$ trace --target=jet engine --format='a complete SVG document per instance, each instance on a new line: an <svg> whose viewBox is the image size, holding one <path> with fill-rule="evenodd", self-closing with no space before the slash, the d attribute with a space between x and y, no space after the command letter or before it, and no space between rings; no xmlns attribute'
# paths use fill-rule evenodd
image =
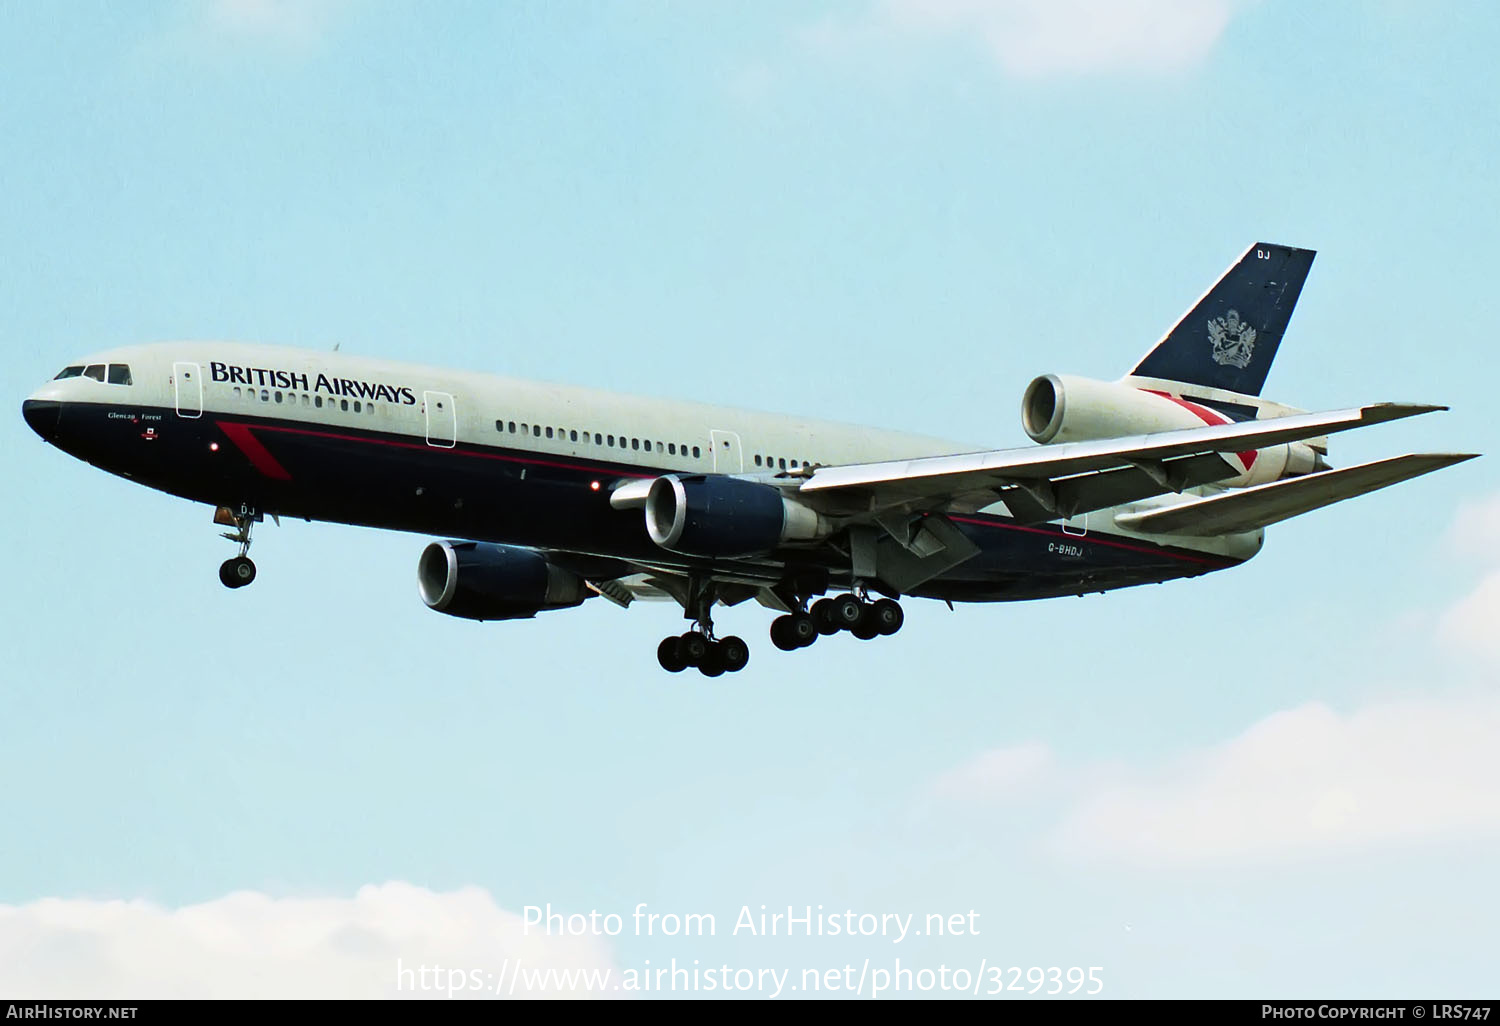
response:
<svg viewBox="0 0 1500 1026"><path fill-rule="evenodd" d="M1200 404L1115 382L1104 382L1080 377L1048 374L1034 379L1023 394L1022 415L1024 431L1037 443L1070 442L1123 437L1230 423L1230 419ZM1319 452L1304 442L1227 455L1244 473L1216 483L1221 486L1242 487L1313 472L1327 467Z"/></svg>
<svg viewBox="0 0 1500 1026"><path fill-rule="evenodd" d="M651 485L644 508L647 530L654 543L669 551L699 557L739 557L768 553L785 542L810 541L826 537L833 529L827 520L810 508L787 497L777 487L720 475L670 475L656 479Z"/></svg>
<svg viewBox="0 0 1500 1026"><path fill-rule="evenodd" d="M427 607L449 615L478 620L530 618L540 611L577 606L590 594L581 577L551 564L540 552L520 547L475 542L435 541L426 546L419 559L418 572L419 593Z"/></svg>

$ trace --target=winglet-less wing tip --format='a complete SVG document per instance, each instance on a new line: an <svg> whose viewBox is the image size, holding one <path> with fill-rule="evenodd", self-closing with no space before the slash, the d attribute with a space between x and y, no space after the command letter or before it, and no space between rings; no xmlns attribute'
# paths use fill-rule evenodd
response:
<svg viewBox="0 0 1500 1026"><path fill-rule="evenodd" d="M1361 420L1365 423L1377 423L1430 413L1450 410L1448 406L1440 405L1409 403L1386 402L1367 405L1361 409Z"/></svg>

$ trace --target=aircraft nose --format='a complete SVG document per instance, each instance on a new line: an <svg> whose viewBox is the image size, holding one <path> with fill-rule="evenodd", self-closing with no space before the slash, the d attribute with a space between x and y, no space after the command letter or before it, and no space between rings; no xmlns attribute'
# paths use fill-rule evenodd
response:
<svg viewBox="0 0 1500 1026"><path fill-rule="evenodd" d="M49 400L25 399L23 403L23 417L31 428L44 439L50 442L57 436L62 406L61 402Z"/></svg>

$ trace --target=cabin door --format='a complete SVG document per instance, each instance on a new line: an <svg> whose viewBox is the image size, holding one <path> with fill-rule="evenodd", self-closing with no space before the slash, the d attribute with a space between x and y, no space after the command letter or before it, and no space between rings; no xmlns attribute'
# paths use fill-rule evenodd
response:
<svg viewBox="0 0 1500 1026"><path fill-rule="evenodd" d="M737 433L719 430L711 430L711 443L713 451L713 467L715 473L726 474L738 474L743 472L743 455L741 451L740 439Z"/></svg>
<svg viewBox="0 0 1500 1026"><path fill-rule="evenodd" d="M426 440L429 445L437 447L454 447L456 443L456 414L455 403L452 395L444 392L423 391L423 403L426 421Z"/></svg>
<svg viewBox="0 0 1500 1026"><path fill-rule="evenodd" d="M192 362L174 362L172 380L174 392L174 403L177 414L184 418L197 418L202 416L203 408L203 394L201 370L199 364Z"/></svg>

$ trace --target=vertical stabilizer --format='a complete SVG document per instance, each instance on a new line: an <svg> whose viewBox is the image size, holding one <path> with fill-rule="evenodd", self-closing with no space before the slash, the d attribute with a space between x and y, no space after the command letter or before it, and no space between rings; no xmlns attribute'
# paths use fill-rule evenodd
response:
<svg viewBox="0 0 1500 1026"><path fill-rule="evenodd" d="M1178 382L1252 396L1260 394L1315 255L1314 251L1258 242L1249 248L1168 332L1130 373L1134 376Z"/></svg>

